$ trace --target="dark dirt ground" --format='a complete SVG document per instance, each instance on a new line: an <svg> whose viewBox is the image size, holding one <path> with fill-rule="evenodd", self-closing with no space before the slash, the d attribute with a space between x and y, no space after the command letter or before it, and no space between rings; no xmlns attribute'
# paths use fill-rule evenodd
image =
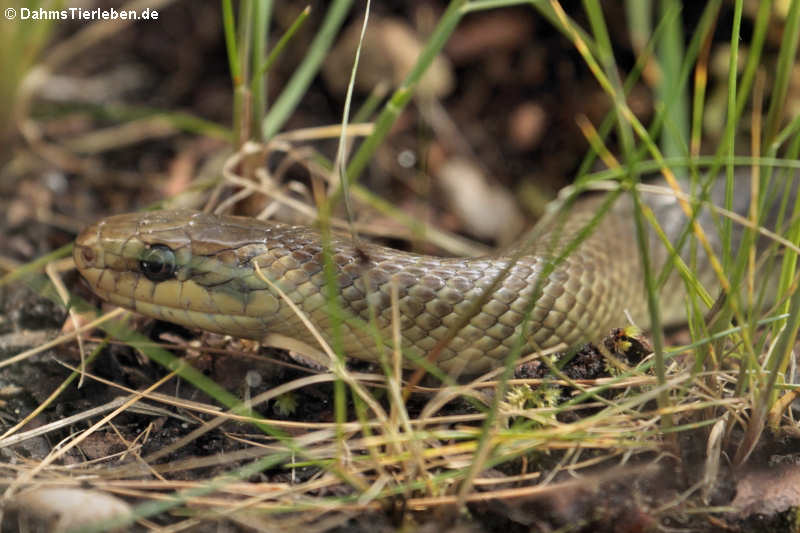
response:
<svg viewBox="0 0 800 533"><path fill-rule="evenodd" d="M0 148L0 276L71 242L80 228L106 215L137 210L185 190L191 177L205 171L228 145L219 139L142 124L129 141L121 140L124 122L113 114L120 107L182 111L228 126L231 121L232 95L218 1L168 2L157 24L134 24L93 45L57 70L58 81L33 98L29 118L39 133L23 137L17 124L9 123ZM544 203L573 177L588 146L575 120L581 114L597 125L611 106L571 43L528 8L512 8L467 16L445 48L453 76L452 89L439 100L449 121L432 125L415 104L408 106L361 182L382 197L434 225L493 246L508 240L504 228L476 229L467 226L453 206L452 193L434 179L455 156L460 157L514 203L520 218L506 221L520 231L534 221ZM683 517L683 523L655 509L696 482L694 468L703 461L707 430L684 433L672 458L638 475L598 473L596 484L573 485L565 478L561 497L472 503L465 514L442 509L412 513L399 499L384 510L353 517L329 529L361 531L413 530L492 531L727 531L770 530L793 523L792 511L769 509L743 522L724 514ZM227 389L242 395L252 371L266 378L247 392L254 394L310 373L281 354L264 349L256 357L253 345L135 317L132 327L155 340L191 343L187 352L195 366ZM0 370L0 423L5 431L47 398L70 372L56 361L79 363L75 343L62 345ZM35 283L18 281L0 286L0 358L5 359L55 336L66 321L64 309L35 293ZM147 427L150 434L139 455L158 450L188 431L178 417L129 412L115 419L117 433L101 430L61 460L64 465L102 458L121 450ZM134 389L146 387L166 372L126 345L109 344L91 366L93 374ZM322 76L317 78L283 131L339 123L344 90ZM27 430L113 400L120 392L90 379L81 389L70 385L57 402L28 425ZM299 63L318 27L325 2L311 2L313 14L269 74L269 93L273 101ZM375 19L394 18L426 34L445 6L444 1L382 2L373 6ZM297 410L287 416L271 405L265 411L270 418L312 422L333 421L332 387L305 388ZM40 460L73 430L69 426L0 451L8 465ZM621 4L606 3L606 15L620 66L627 70L635 61ZM234 452L243 446L214 431L170 456L169 460ZM753 465L792 461L799 442L786 436L766 442L754 455ZM630 105L646 124L654 111L653 89L641 81L631 94ZM74 22L58 24L43 57L57 50L86 25ZM280 35L303 6L294 2L276 2L274 35ZM737 479L727 473L711 505L727 505L735 495ZM204 479L223 472L229 465L211 466L176 473L171 479ZM64 269L63 280L71 292L98 304L73 270ZM158 391L199 401L208 399L173 379ZM599 377L596 354L576 363L574 379ZM711 55L728 40L730 6L724 7ZM210 522L194 531L248 531L247 525ZM687 34L694 27L700 8L687 1L683 15ZM287 473L275 468L250 481L283 481ZM563 2L566 11L587 27L578 2ZM780 22L768 39L769 58L780 41ZM715 90L728 74L712 71L709 92ZM334 157L334 142L314 143L325 155ZM303 170L293 168L288 177L304 181ZM366 98L366 92L356 92L355 110ZM349 16L346 26L360 20L361 10ZM541 459L540 466L555 465L558 457ZM314 469L298 470L300 478L314 476ZM225 354L210 354L199 346L217 348ZM409 247L408 243L392 239L391 245ZM750 21L746 16L743 34L747 38ZM8 468L3 478L12 478L16 469Z"/></svg>

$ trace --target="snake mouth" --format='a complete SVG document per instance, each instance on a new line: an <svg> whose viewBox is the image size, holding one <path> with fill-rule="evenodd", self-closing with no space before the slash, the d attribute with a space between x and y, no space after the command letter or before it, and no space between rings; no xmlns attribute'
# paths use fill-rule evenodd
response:
<svg viewBox="0 0 800 533"><path fill-rule="evenodd" d="M262 339L268 322L268 314L253 316L247 305L234 296L222 292L209 290L191 280L181 281L174 279L166 282L154 283L137 271L119 271L103 267L97 258L105 255L91 249L75 250L76 263L91 289L100 299L153 318L182 325L187 327L246 338ZM94 263L85 260L94 258Z"/></svg>

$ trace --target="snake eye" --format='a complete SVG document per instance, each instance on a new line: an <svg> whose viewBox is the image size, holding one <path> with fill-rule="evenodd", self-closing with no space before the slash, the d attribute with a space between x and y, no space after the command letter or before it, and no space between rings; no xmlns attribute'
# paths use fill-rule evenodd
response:
<svg viewBox="0 0 800 533"><path fill-rule="evenodd" d="M147 279L154 282L164 281L173 277L176 270L176 261L174 252L168 247L164 245L155 245L145 250L139 262L140 269Z"/></svg>

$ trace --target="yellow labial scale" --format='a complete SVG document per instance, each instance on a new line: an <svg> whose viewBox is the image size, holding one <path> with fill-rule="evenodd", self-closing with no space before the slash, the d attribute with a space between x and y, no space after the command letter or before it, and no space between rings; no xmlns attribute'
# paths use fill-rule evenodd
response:
<svg viewBox="0 0 800 533"><path fill-rule="evenodd" d="M142 289L149 285L150 291L149 297L143 298L145 301L164 306L175 308L186 308L185 296L181 293L184 293L186 283L192 282L180 282L176 280L171 280L153 284L142 278L142 283L139 284ZM199 305L206 302L200 302L201 298L198 297L194 303ZM193 291L189 290L185 293L190 293ZM207 309L202 310L207 312Z"/></svg>
<svg viewBox="0 0 800 533"><path fill-rule="evenodd" d="M123 305L130 306L130 302L136 298L136 283L137 277L132 275L120 275L112 287L108 288L120 294L127 294L131 295ZM152 298L148 293L144 301L150 301ZM150 285L149 283L145 285Z"/></svg>
<svg viewBox="0 0 800 533"><path fill-rule="evenodd" d="M107 292L102 289L97 290L98 295L104 299L116 305L126 307L132 309L136 308L131 304L131 300L129 297L113 292Z"/></svg>
<svg viewBox="0 0 800 533"><path fill-rule="evenodd" d="M112 292L114 287L113 278L113 271L97 269L92 268L85 271L84 276L89 280L93 290L106 294Z"/></svg>
<svg viewBox="0 0 800 533"><path fill-rule="evenodd" d="M142 301L137 301L136 307L136 311L149 316L153 316L166 321L170 321L185 324L190 327L195 327L214 332L223 333L228 332L225 328L231 326L228 324L221 324L214 320L212 315L179 309L170 308ZM246 332L237 330L234 334L245 336Z"/></svg>
<svg viewBox="0 0 800 533"><path fill-rule="evenodd" d="M146 302L137 302L136 310L141 313L154 313L159 319L169 321L186 320L184 319L190 315L183 310L171 308L160 307L156 315L153 310L154 310L155 306ZM186 327L193 327L197 324L192 320ZM212 331L219 329L215 327Z"/></svg>
<svg viewBox="0 0 800 533"><path fill-rule="evenodd" d="M226 327L226 331L238 331L247 332L242 335L252 338L261 338L263 335L263 330L261 322L257 318L239 315L204 315L210 320ZM198 325L201 329L203 327Z"/></svg>
<svg viewBox="0 0 800 533"><path fill-rule="evenodd" d="M206 288L198 285L192 281L178 282L175 279L163 282L157 283L153 292L153 302L166 306L178 307L182 309L191 309L203 313L215 312L215 308L212 304L209 294Z"/></svg>
<svg viewBox="0 0 800 533"><path fill-rule="evenodd" d="M154 293L155 289L154 285L145 279L143 282L139 282L140 277L135 275L126 275L121 278L117 285L118 289L120 292L132 286L133 294L133 298L137 300L148 301L153 301L155 297ZM176 290L179 282L174 281L164 283L172 283Z"/></svg>
<svg viewBox="0 0 800 533"><path fill-rule="evenodd" d="M257 318L251 317L238 316L231 320L223 321L224 317L190 311L186 311L189 320L199 328L204 329L222 334L226 334L254 339L260 339L263 335L263 327L261 323ZM215 324L219 329L212 329Z"/></svg>
<svg viewBox="0 0 800 533"><path fill-rule="evenodd" d="M248 311L244 300L247 298L247 293L241 293L234 295L225 291L214 291L209 293L210 305L215 313L220 314L244 314Z"/></svg>

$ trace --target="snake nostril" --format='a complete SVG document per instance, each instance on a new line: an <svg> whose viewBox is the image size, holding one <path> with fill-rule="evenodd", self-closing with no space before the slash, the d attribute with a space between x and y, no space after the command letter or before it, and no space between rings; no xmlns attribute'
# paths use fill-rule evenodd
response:
<svg viewBox="0 0 800 533"><path fill-rule="evenodd" d="M80 252L83 262L88 265L92 264L96 258L96 252L92 249L87 247L83 247Z"/></svg>

